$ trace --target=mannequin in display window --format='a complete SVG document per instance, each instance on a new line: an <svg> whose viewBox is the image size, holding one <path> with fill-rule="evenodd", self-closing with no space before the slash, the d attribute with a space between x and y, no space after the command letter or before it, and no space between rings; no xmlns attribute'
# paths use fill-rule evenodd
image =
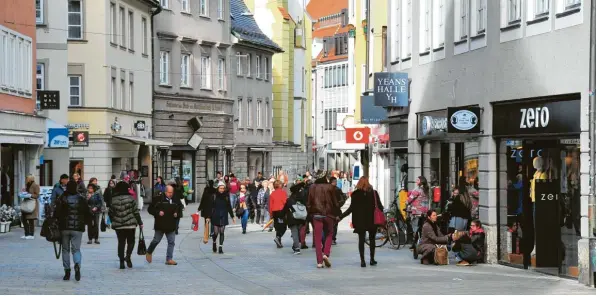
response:
<svg viewBox="0 0 597 296"><path fill-rule="evenodd" d="M533 159L533 166L536 170L531 180L530 189L530 196L534 206L535 200L535 186L536 180L546 180L548 177L546 172L545 171L544 160L542 157L538 156Z"/></svg>

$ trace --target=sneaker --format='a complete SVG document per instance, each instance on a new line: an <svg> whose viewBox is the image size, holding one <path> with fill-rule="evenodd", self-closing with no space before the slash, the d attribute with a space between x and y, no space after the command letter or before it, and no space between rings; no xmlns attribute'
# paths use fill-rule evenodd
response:
<svg viewBox="0 0 597 296"><path fill-rule="evenodd" d="M317 267L318 269L323 268L323 264L317 264Z"/></svg>
<svg viewBox="0 0 597 296"><path fill-rule="evenodd" d="M22 236L22 237L20 238L24 240L28 238L28 236Z"/></svg>
<svg viewBox="0 0 597 296"><path fill-rule="evenodd" d="M100 244L99 240L95 240L95 244Z"/></svg>
<svg viewBox="0 0 597 296"><path fill-rule="evenodd" d="M331 267L331 262L328 256L327 255L323 255L323 258L325 266L329 268Z"/></svg>
<svg viewBox="0 0 597 296"><path fill-rule="evenodd" d="M293 251L293 255L300 255L301 253L300 249L297 249Z"/></svg>
<svg viewBox="0 0 597 296"><path fill-rule="evenodd" d="M337 245L337 243L334 239L334 241L332 241L332 245Z"/></svg>
<svg viewBox="0 0 597 296"><path fill-rule="evenodd" d="M88 244L92 244L93 243L92 240L90 240L86 243Z"/></svg>
<svg viewBox="0 0 597 296"><path fill-rule="evenodd" d="M177 262L171 259L167 261L164 263L167 265L177 265Z"/></svg>
<svg viewBox="0 0 597 296"><path fill-rule="evenodd" d="M212 248L213 253L216 253L217 251L217 244L214 242L213 241Z"/></svg>
<svg viewBox="0 0 597 296"><path fill-rule="evenodd" d="M302 245L300 249L308 249L310 248L306 245Z"/></svg>
<svg viewBox="0 0 597 296"><path fill-rule="evenodd" d="M463 260L459 262L455 265L460 266L468 266L472 265L468 262L464 260Z"/></svg>
<svg viewBox="0 0 597 296"><path fill-rule="evenodd" d="M150 253L146 253L146 260L148 263L152 263L152 254Z"/></svg>
<svg viewBox="0 0 597 296"><path fill-rule="evenodd" d="M278 248L282 248L283 246L279 237L276 237L274 240L274 241L276 244Z"/></svg>
<svg viewBox="0 0 597 296"><path fill-rule="evenodd" d="M220 254L224 254L222 246L220 246L218 250L219 255Z"/></svg>
<svg viewBox="0 0 597 296"><path fill-rule="evenodd" d="M33 236L28 236L24 239L28 240L32 240L36 238Z"/></svg>

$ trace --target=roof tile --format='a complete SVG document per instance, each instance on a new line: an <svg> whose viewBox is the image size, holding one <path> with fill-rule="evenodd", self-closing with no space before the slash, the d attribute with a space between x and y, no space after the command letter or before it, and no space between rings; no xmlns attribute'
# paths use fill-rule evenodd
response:
<svg viewBox="0 0 597 296"><path fill-rule="evenodd" d="M248 8L245 4L243 0L230 0L231 28L232 33L243 42L247 42L259 46L266 47L277 52L283 52L283 49L262 32Z"/></svg>

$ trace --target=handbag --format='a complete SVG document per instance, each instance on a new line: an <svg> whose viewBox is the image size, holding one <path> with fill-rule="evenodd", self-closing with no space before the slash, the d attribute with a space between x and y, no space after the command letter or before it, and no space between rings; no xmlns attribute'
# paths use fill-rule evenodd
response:
<svg viewBox="0 0 597 296"><path fill-rule="evenodd" d="M42 225L42 230L40 234L41 236L45 237L48 242L60 242L62 237L61 232L59 228L59 224L57 219L52 217L45 219Z"/></svg>
<svg viewBox="0 0 597 296"><path fill-rule="evenodd" d="M102 213L100 229L101 229L101 232L105 232L107 228L106 220L105 215L106 214Z"/></svg>
<svg viewBox="0 0 597 296"><path fill-rule="evenodd" d="M192 219L192 227L191 227L193 231L198 231L199 225L199 213L195 213L191 215Z"/></svg>
<svg viewBox="0 0 597 296"><path fill-rule="evenodd" d="M147 254L147 250L142 229L140 229L140 230L138 245L137 254L142 256Z"/></svg>
<svg viewBox="0 0 597 296"><path fill-rule="evenodd" d="M374 213L374 224L377 226L382 226L386 224L386 218L384 213L378 207L377 200L378 198L377 193L378 192L374 191L374 200L375 204Z"/></svg>
<svg viewBox="0 0 597 296"><path fill-rule="evenodd" d="M210 232L210 222L207 222L207 220L204 224L205 228L204 226L203 243L206 244L207 244L209 240Z"/></svg>
<svg viewBox="0 0 597 296"><path fill-rule="evenodd" d="M36 200L31 198L25 198L21 203L20 208L21 206L21 210L23 213L30 214L34 212L36 207Z"/></svg>
<svg viewBox="0 0 597 296"><path fill-rule="evenodd" d="M306 220L307 216L307 211L305 205L299 202L296 202L292 207L294 211L292 214L294 219L299 220Z"/></svg>
<svg viewBox="0 0 597 296"><path fill-rule="evenodd" d="M435 251L434 254L434 261L436 265L448 265L449 263L448 251L447 246L443 245L436 245Z"/></svg>

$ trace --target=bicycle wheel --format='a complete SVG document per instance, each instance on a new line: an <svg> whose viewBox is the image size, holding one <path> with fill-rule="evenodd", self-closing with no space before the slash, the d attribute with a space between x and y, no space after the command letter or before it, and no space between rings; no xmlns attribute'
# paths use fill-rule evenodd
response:
<svg viewBox="0 0 597 296"><path fill-rule="evenodd" d="M376 247L381 247L385 245L388 242L389 238L386 227L382 226L378 226L375 239L375 243ZM365 241L366 244L369 245L369 239L366 238Z"/></svg>
<svg viewBox="0 0 597 296"><path fill-rule="evenodd" d="M391 245L394 249L399 249L400 247L399 235L399 231L397 226L395 222L388 222L387 225L387 231L389 239L389 241Z"/></svg>
<svg viewBox="0 0 597 296"><path fill-rule="evenodd" d="M397 228L397 233L398 249L407 244L407 227L406 223L402 220L398 220L395 224Z"/></svg>

